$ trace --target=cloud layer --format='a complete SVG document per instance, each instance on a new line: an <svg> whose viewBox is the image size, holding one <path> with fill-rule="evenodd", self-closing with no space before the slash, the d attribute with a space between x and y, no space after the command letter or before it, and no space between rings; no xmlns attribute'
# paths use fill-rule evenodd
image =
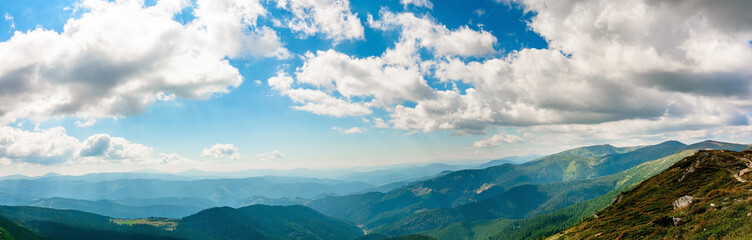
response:
<svg viewBox="0 0 752 240"><path fill-rule="evenodd" d="M82 142L77 139L66 134L65 129L61 127L55 127L47 129L34 131L28 131L7 126L0 126L0 162L11 164L55 165L68 164L103 163L116 163L132 165L147 165L172 164L194 162L184 158L176 153L161 153L162 158L154 158L153 153L153 148L141 144L135 143L120 137L115 137L105 134L97 134L90 136Z"/></svg>
<svg viewBox="0 0 752 240"><path fill-rule="evenodd" d="M69 19L60 33L39 28L25 32L17 32L7 41L0 44L0 102L0 123L10 123L22 117L42 121L52 117L65 116L83 118L122 117L137 114L156 101L166 101L176 98L205 99L216 93L223 93L241 84L243 80L237 69L230 65L226 58L265 57L284 57L288 54L274 31L267 27L256 26L256 19L267 13L257 1L221 0L217 1L199 0L193 10L194 20L184 24L175 20L175 16L190 5L188 1L158 1L156 5L145 7L142 1L115 1L87 0L76 4L77 10L83 12L80 17Z"/></svg>
<svg viewBox="0 0 752 240"><path fill-rule="evenodd" d="M467 26L450 29L428 17L382 10L378 17L368 16L368 26L383 31L399 31L399 41L380 56L359 58L332 50L313 53L306 56L305 63L292 74L281 72L269 81L270 86L299 104L295 109L338 117L371 115L376 109L386 111L385 125L412 132L447 130L460 134L483 134L498 127L518 127L524 132L542 134L588 128L582 132L597 132L607 135L629 129L634 135L653 136L658 132L681 132L708 129L746 128L750 125L749 114L752 110L752 46L752 21L740 15L739 10L752 8L748 2L666 1L541 1L500 1L536 14L528 24L531 29L546 38L549 49L523 49L496 57L496 37L482 29L474 30ZM475 143L476 147L496 146L506 138L497 135ZM452 86L448 88L436 88L437 84ZM416 2L402 1L406 5Z"/></svg>

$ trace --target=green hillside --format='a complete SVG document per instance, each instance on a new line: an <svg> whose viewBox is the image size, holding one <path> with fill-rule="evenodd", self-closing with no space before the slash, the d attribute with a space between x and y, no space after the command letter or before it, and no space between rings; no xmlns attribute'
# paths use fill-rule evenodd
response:
<svg viewBox="0 0 752 240"><path fill-rule="evenodd" d="M0 217L0 240L41 240L47 239L33 232L14 222L1 216Z"/></svg>
<svg viewBox="0 0 752 240"><path fill-rule="evenodd" d="M188 237L192 239L333 239L352 239L363 234L362 230L354 226L327 217L307 207L301 206L276 206L255 205L237 209L226 207L208 209L191 216L182 219L176 229L178 236Z"/></svg>
<svg viewBox="0 0 752 240"><path fill-rule="evenodd" d="M645 179L661 172L698 149L731 149L750 148L746 145L707 141L684 147L688 150L658 160L645 163L626 171L603 177L566 183L543 184L535 189L547 189L543 186L549 186L548 191L550 198L530 213L529 218L517 220L501 218L490 220L479 215L461 214L453 215L455 219L474 219L461 221L450 225L425 232L429 235L438 237L442 239L486 239L490 238L503 239L535 239L553 234L571 226L588 216L604 208L621 192L629 189ZM567 199L577 199L576 197L590 196L595 195L592 191L598 191L599 187L610 186L613 189L609 192L587 201L577 203L552 213L537 215L548 211L540 211L544 209L548 210L567 205ZM505 214L505 206L501 204L487 206L487 209ZM475 205L476 207L480 204L468 204L465 208ZM518 202L530 205L530 203L525 201ZM391 226L399 226L401 223L396 223ZM409 223L401 226L411 226ZM488 202L492 198L481 202ZM441 219L440 216L433 219ZM511 197L507 199L515 199Z"/></svg>
<svg viewBox="0 0 752 240"><path fill-rule="evenodd" d="M111 221L111 218L99 215L83 212L71 210L59 210L46 208L32 207L18 207L0 206L0 215L17 223L39 235L54 239L147 239L151 239L164 240L177 238L167 236L166 232L160 228L144 225L136 225L132 226L124 225L119 225Z"/></svg>
<svg viewBox="0 0 752 240"><path fill-rule="evenodd" d="M623 172L607 176L592 179L537 185L529 185L523 186L474 204L470 204L446 210L433 210L415 214L386 227L382 231L393 234L430 230L434 228L439 228L426 233L443 239L473 239L475 235L489 237L497 234L499 230L511 226L517 228L542 229L557 225L553 220L566 220L574 224L570 218L565 216L574 215L579 216L578 211L589 212L583 216L587 216L606 206L612 197L608 197L606 201L598 200L601 196L618 194L618 191L633 185L658 173L685 157L693 154L695 150L686 150L676 154L656 160L650 161ZM437 222L428 219L447 219L452 217L453 221L430 225ZM543 224L537 223L544 219ZM562 226L559 230L569 226ZM514 218L522 220L514 220L509 218Z"/></svg>
<svg viewBox="0 0 752 240"><path fill-rule="evenodd" d="M453 172L427 180L413 183L386 193L369 193L337 197L329 197L313 201L307 205L327 215L361 224L370 229L375 229L394 222L414 213L440 208L455 207L480 202L495 195L509 191L516 187L528 184L541 184L598 177L607 172L620 172L644 162L668 156L683 150L687 146L674 140L660 144L635 148L618 148L608 145L600 145L570 150L538 159L524 164L508 164L475 170L464 170ZM620 160L625 163L613 163ZM446 219L451 222L456 219Z"/></svg>
<svg viewBox="0 0 752 240"><path fill-rule="evenodd" d="M62 240L95 239L153 239L157 240L184 239L331 239L352 239L364 234L359 228L333 219L304 206L276 206L254 205L238 209L226 207L207 209L182 219L115 219L104 216L72 210L62 210L34 207L18 207L0 206L0 228L5 239L43 239L38 236L44 236L50 239Z"/></svg>
<svg viewBox="0 0 752 240"><path fill-rule="evenodd" d="M719 239L747 239L752 236L752 194L750 181L752 177L749 173L752 169L752 151L748 150L743 152L709 150L700 152L678 162L662 173L643 182L631 190L624 193L611 206L551 239L581 239L595 237L605 239Z"/></svg>

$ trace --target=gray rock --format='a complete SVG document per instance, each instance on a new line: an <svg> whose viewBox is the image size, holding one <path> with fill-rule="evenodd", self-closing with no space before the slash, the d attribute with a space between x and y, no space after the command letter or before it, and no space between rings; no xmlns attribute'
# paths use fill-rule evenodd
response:
<svg viewBox="0 0 752 240"><path fill-rule="evenodd" d="M681 224L682 223L681 218L677 217L674 217L672 218L674 226L677 226Z"/></svg>
<svg viewBox="0 0 752 240"><path fill-rule="evenodd" d="M614 204L618 203L622 200L624 196L623 193L619 193L621 194L618 194L612 202L611 204L613 205Z"/></svg>
<svg viewBox="0 0 752 240"><path fill-rule="evenodd" d="M682 208L687 206L692 203L693 199L694 199L692 196L686 195L684 196L683 196L674 201L673 202L674 209Z"/></svg>

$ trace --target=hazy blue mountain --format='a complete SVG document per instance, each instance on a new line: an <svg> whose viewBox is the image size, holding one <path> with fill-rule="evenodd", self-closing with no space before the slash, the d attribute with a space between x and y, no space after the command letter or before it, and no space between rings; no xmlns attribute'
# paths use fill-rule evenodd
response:
<svg viewBox="0 0 752 240"><path fill-rule="evenodd" d="M499 159L493 160L487 162L474 167L472 168L477 169L481 169L504 164L518 164L530 161L542 157L542 155L538 155L534 154L533 155L521 156L523 157L517 156L512 156Z"/></svg>
<svg viewBox="0 0 752 240"><path fill-rule="evenodd" d="M439 163L435 163L422 166L413 166L401 167L364 172L355 172L342 176L341 179L352 181L359 181L377 185L383 185L398 182L409 182L433 176L442 172L449 171L453 171L472 168L475 167L475 164L459 165L454 165Z"/></svg>
<svg viewBox="0 0 752 240"><path fill-rule="evenodd" d="M254 196L247 199L240 205L242 206L246 206L262 204L261 205L279 206L302 205L308 204L311 200L307 199L297 198L279 198L275 199L262 197L258 196Z"/></svg>
<svg viewBox="0 0 752 240"><path fill-rule="evenodd" d="M137 218L158 217L181 218L196 213L206 208L217 206L207 200L200 199L178 198L150 199L110 200L97 200L97 201L62 198L39 198L14 196L9 194L0 194L0 205L17 206L30 206L50 208L75 210L87 212L119 218Z"/></svg>
<svg viewBox="0 0 752 240"><path fill-rule="evenodd" d="M629 147L615 147L609 144L604 144L602 145L596 145L584 147L577 148L569 150L563 151L552 155L572 155L584 157L603 157L608 155L626 153L633 151L640 148L645 146Z"/></svg>
<svg viewBox="0 0 752 240"><path fill-rule="evenodd" d="M57 174L51 175L50 174L38 177L32 179L59 180L74 180L95 182L119 180L124 179L145 179L168 180L197 180L197 178L182 176L166 173L137 172L136 172L108 172L104 173L92 173L78 176L62 175Z"/></svg>
<svg viewBox="0 0 752 240"><path fill-rule="evenodd" d="M752 145L748 144L727 143L723 142L715 141L711 140L707 140L702 142L697 143L687 146L687 149L693 149L704 150L708 149L715 150L722 150L741 151L745 150L751 147Z"/></svg>
<svg viewBox="0 0 752 240"><path fill-rule="evenodd" d="M61 180L45 178L36 179L0 180L0 191L19 196L29 196L39 198L46 198L57 197L87 200L98 200L107 199L112 200L133 198L138 199L167 198L171 197L184 198L196 198L207 199L221 206L240 206L249 198L255 196L270 198L313 198L326 195L341 195L358 192L373 187L373 185L357 182L342 182L331 184L303 182L299 183L280 183L261 178L233 179L216 179L185 181L172 181L153 179L123 179L111 181L94 182L79 180Z"/></svg>

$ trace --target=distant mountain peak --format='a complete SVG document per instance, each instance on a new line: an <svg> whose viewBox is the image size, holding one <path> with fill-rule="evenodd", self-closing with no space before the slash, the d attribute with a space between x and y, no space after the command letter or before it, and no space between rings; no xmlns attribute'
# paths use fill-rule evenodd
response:
<svg viewBox="0 0 752 240"><path fill-rule="evenodd" d="M55 172L50 172L46 174L45 174L42 176L40 177L53 177L64 176Z"/></svg>
<svg viewBox="0 0 752 240"><path fill-rule="evenodd" d="M667 140L669 141L665 141L657 145L685 145L687 145L679 141L675 140Z"/></svg>

